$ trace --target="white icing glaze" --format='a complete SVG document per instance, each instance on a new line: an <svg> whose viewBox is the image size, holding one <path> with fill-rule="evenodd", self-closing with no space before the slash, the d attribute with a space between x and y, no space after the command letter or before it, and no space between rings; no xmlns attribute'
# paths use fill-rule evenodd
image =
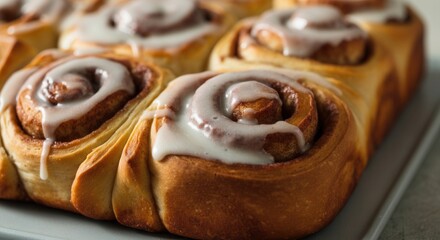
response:
<svg viewBox="0 0 440 240"><path fill-rule="evenodd" d="M251 31L251 35L255 37L260 31L269 31L274 33L281 37L284 47L283 54L288 56L309 57L323 45L328 44L335 46L339 45L344 41L348 41L359 38L366 38L367 34L357 27L347 25L344 19L337 9L326 5L318 6L307 6L281 10L276 10L267 12L256 22ZM331 21L329 25L323 24L327 20ZM313 25L319 25L315 28ZM298 14L299 18L295 18Z"/></svg>
<svg viewBox="0 0 440 240"><path fill-rule="evenodd" d="M263 151L243 150L220 145L214 141L210 141L208 138L188 124L190 121L188 114L182 114L181 116L177 117L173 123L162 126L157 134L152 150L153 159L160 160L170 154L177 155L184 155L195 156L207 159L218 160L228 163L268 164L273 162L273 157ZM187 106L189 105L190 97L181 103ZM172 144L171 145L169 139L173 139ZM185 106L185 111L188 111Z"/></svg>
<svg viewBox="0 0 440 240"><path fill-rule="evenodd" d="M221 96L231 85L249 81L256 81L266 85L276 82L281 83L293 88L297 91L312 93L297 82L301 78L290 78L282 74L265 70L255 70L243 72L219 74L208 72L184 76L173 81L169 86L156 100L152 105L162 111L165 107L176 114L169 121L165 121L158 131L152 147L152 155L155 160L161 160L168 155L186 155L199 157L207 159L219 160L226 163L263 164L274 163L274 158L263 149L265 138L272 133L286 133L294 135L302 151L307 150L303 134L298 127L283 121L279 121L273 124L250 125L246 123L235 122L224 115L221 105L224 100L219 100L214 96ZM146 113L145 117L151 117L152 113ZM168 140L173 138L173 144Z"/></svg>
<svg viewBox="0 0 440 240"><path fill-rule="evenodd" d="M192 41L202 36L215 32L219 28L216 24L205 21L198 21L192 22L189 26L184 25L178 28L158 33L153 33L144 37L118 30L116 27L112 27L109 23L119 8L124 7L114 3L115 4L108 4L96 12L85 16L78 22L78 27L72 35L70 39L67 39L64 48L68 48L77 39L89 42L94 42L102 44L130 44L131 47L135 46L135 48L142 47L148 49L156 49L177 48L184 44ZM155 6L161 6L172 3L180 5L187 1L189 5L191 1L169 0L163 2L161 1L143 0L148 4L143 4L143 8L156 8ZM129 19L129 16L123 19ZM173 15L173 22L175 20Z"/></svg>
<svg viewBox="0 0 440 240"><path fill-rule="evenodd" d="M42 115L42 126L45 139L41 156L40 171L40 175L42 179L47 178L46 166L47 158L50 152L51 145L56 141L55 132L58 127L62 123L82 116L110 95L121 90L134 94L135 88L128 71L122 64L101 58L91 57L85 57L67 61L55 62L48 72L47 67L31 73L34 73L20 76L24 78L28 77L20 91L27 89L31 90L30 99L38 104L38 109ZM75 99L70 99L54 104L50 103L44 94L45 84L52 84L56 82L62 84L67 88L83 92L82 97ZM98 77L99 85L99 89L93 94L89 94L85 93L87 86L81 78L71 78L72 74L81 75L85 69L95 69L95 73Z"/></svg>
<svg viewBox="0 0 440 240"><path fill-rule="evenodd" d="M402 0L388 0L386 4L383 8L371 9L367 9L351 13L346 16L350 21L358 23L368 22L381 23L385 23L390 20L404 21L407 17L407 13L405 5Z"/></svg>
<svg viewBox="0 0 440 240"><path fill-rule="evenodd" d="M19 91L29 76L31 76L36 70L35 68L31 68L29 69L24 69L17 72L12 75L6 82L2 90L1 89L0 100L0 113L2 113L6 108L7 107L13 105L15 106L16 102L16 97Z"/></svg>
<svg viewBox="0 0 440 240"><path fill-rule="evenodd" d="M311 25L337 25L341 21L342 17L342 13L337 9L329 6L323 5L325 6L316 6L299 8L294 12L292 17L286 22L286 27L293 29L303 29Z"/></svg>
<svg viewBox="0 0 440 240"><path fill-rule="evenodd" d="M281 106L282 102L277 91L270 87L262 83L254 81L249 81L245 82L242 82L231 85L226 91L225 96L225 103L223 104L225 108L225 112L231 117L233 111L237 106L239 104L245 102L251 102L262 98L269 99L273 99L278 101ZM251 122L255 122L255 120L249 119L245 119Z"/></svg>

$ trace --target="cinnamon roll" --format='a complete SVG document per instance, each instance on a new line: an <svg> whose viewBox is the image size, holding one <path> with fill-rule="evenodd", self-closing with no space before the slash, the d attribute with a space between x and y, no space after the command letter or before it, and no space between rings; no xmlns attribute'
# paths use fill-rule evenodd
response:
<svg viewBox="0 0 440 240"><path fill-rule="evenodd" d="M106 53L100 54L74 55L67 52L47 51L37 56L28 66L13 75L4 88L1 95L1 113L0 117L2 140L10 161L15 166L25 191L32 200L45 205L77 212L91 217L103 219L112 219L111 194L120 154L132 128L143 111L166 84L171 77L170 73L154 65L130 58Z"/></svg>
<svg viewBox="0 0 440 240"><path fill-rule="evenodd" d="M129 201L119 201L137 211L121 211L119 221L128 226L141 228L148 225L144 217L151 209L140 206L156 206L163 225L171 233L197 239L249 239L257 237L264 239L282 239L303 237L324 227L337 214L352 190L363 168L360 151L361 146L355 142L359 136L350 110L340 98L341 90L315 74L295 71L271 70L251 70L225 73L207 72L183 76L171 82L167 88L144 113L125 147L119 166L114 193L121 192Z"/></svg>
<svg viewBox="0 0 440 240"><path fill-rule="evenodd" d="M248 67L274 66L290 69L308 70L334 79L351 88L357 100L353 109L358 109L356 116L364 130L366 138L362 140L371 153L374 141L377 145L383 138L393 121L400 103L400 95L395 93L399 87L393 60L383 46L374 39L370 38L368 33L347 20L347 19L339 10L328 5L319 6L309 6L278 10L267 12L261 17L257 19L247 19L237 24L216 46L211 55L210 68L214 70L233 69Z"/></svg>
<svg viewBox="0 0 440 240"><path fill-rule="evenodd" d="M213 45L231 23L231 16L227 15L219 6L207 3L200 3L195 0L180 1L176 0L157 1L153 0L121 0L108 3L96 11L83 16L70 28L62 34L59 46L63 49L83 51L89 49L109 49L117 53L149 60L172 70L177 74L200 71L205 68L207 57Z"/></svg>
<svg viewBox="0 0 440 240"><path fill-rule="evenodd" d="M275 5L280 8L304 5L329 4L342 9L347 15L347 19L363 28L374 39L385 46L394 59L399 81L399 90L402 106L409 100L412 94L419 84L425 63L424 34L424 27L423 22L417 13L409 6L402 1L396 0L376 0L354 1L310 0L276 0Z"/></svg>

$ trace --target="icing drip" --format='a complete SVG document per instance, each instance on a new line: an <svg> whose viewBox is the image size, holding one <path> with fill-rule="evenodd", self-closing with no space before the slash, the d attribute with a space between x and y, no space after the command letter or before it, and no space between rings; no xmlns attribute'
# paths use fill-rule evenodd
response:
<svg viewBox="0 0 440 240"><path fill-rule="evenodd" d="M68 44L72 44L77 39L104 44L129 44L132 48L133 52L137 52L140 47L151 49L176 48L202 36L215 32L219 26L200 16L200 10L194 0L181 1L177 0L156 1L150 0L137 0L123 5L114 3L108 4L96 12L85 16L80 19L78 26L71 40ZM162 22L158 26L156 22ZM143 20L145 17L148 21ZM111 23L113 19L114 24Z"/></svg>
<svg viewBox="0 0 440 240"><path fill-rule="evenodd" d="M403 1L397 0L388 0L386 4L383 8L375 8L367 9L351 13L346 16L350 21L360 23L364 22L385 23L388 21L393 20L397 21L402 22L407 18L407 13L405 5Z"/></svg>
<svg viewBox="0 0 440 240"><path fill-rule="evenodd" d="M47 161L50 151L50 149L55 140L49 138L47 139L45 139L43 143L41 156L40 159L40 178L43 180L47 180L48 178Z"/></svg>
<svg viewBox="0 0 440 240"><path fill-rule="evenodd" d="M294 56L307 58L312 56L318 49L327 44L334 46L338 45L345 41L349 41L355 39L367 37L366 33L356 26L348 24L344 19L341 13L335 8L326 5L308 6L282 10L270 11L265 14L256 22L251 31L251 36L256 37L262 31L268 31L276 34L283 40L283 54L289 56Z"/></svg>
<svg viewBox="0 0 440 240"><path fill-rule="evenodd" d="M250 84L253 89L263 89L274 84L282 84L299 92L313 94L297 82L298 79L293 79L273 71L256 70L236 73L228 73L217 75L211 72L200 73L181 77L173 81L166 90L156 100L152 105L161 112L157 115L166 117L171 121L164 121L157 133L153 142L152 151L153 159L160 160L171 154L194 156L207 159L217 160L228 163L261 164L274 163L274 157L265 151L263 147L267 136L276 133L293 134L302 152L308 149L302 132L298 127L283 121L278 121L272 124L262 124L258 125L236 122L225 116L223 106L236 101L225 93L233 91L234 88ZM281 99L274 92L264 90L264 92L255 97L245 94L244 99L251 100L262 97ZM144 115L145 119L153 117L152 110L148 110ZM169 144L169 139L173 139L173 144Z"/></svg>
<svg viewBox="0 0 440 240"><path fill-rule="evenodd" d="M23 74L21 77L25 78L29 76L20 91L29 90L31 94L27 96L32 101L36 103L42 116L42 128L45 139L42 150L40 168L40 175L42 179L47 179L47 159L49 155L52 144L57 140L55 134L56 129L63 123L83 116L90 111L99 103L112 94L119 91L125 91L131 94L135 94L135 87L130 75L126 67L119 63L108 60L95 57L85 57L83 58L73 59L54 63L55 66L48 71L47 69L42 69L31 74ZM7 89L16 89L16 86L12 87Z"/></svg>

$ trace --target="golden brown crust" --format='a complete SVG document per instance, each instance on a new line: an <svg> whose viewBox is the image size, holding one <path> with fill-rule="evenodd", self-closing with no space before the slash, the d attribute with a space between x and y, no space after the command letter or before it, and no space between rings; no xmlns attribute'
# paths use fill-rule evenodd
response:
<svg viewBox="0 0 440 240"><path fill-rule="evenodd" d="M149 148L150 144L149 139L144 133L149 131L151 124L143 122L137 125L130 137L130 139L124 149L119 165L115 185L113 192L113 208L118 222L124 225L135 228L150 231L163 231L164 227L160 218L151 187L150 171L147 162L150 153Z"/></svg>
<svg viewBox="0 0 440 240"><path fill-rule="evenodd" d="M367 23L369 22L360 23L360 26L369 32L370 36L386 48L393 58L396 68L399 81L399 91L401 102L401 107L403 107L409 100L419 84L425 68L425 60L424 37L425 33L423 21L411 7L407 7L408 17L407 21L401 22L389 22L384 24L376 23Z"/></svg>
<svg viewBox="0 0 440 240"><path fill-rule="evenodd" d="M39 22L37 27L31 29L33 30L9 34L7 31L8 27L11 27L15 25L0 25L0 90L5 82L13 72L24 66L26 64L39 52L45 49L57 46L56 45L56 35L54 27L46 22ZM18 25L26 23L15 23Z"/></svg>
<svg viewBox="0 0 440 240"><path fill-rule="evenodd" d="M162 221L168 231L183 236L200 239L283 239L299 238L314 232L329 223L344 204L355 184L363 167L360 154L355 144L358 135L352 115L345 104L334 93L310 83L308 87L312 88L318 104L321 133L309 151L298 157L287 162L260 166L237 164L229 164L192 157L171 155L160 161L149 159L154 194ZM152 128L153 137L157 129ZM148 129L142 134L149 135Z"/></svg>
<svg viewBox="0 0 440 240"><path fill-rule="evenodd" d="M27 197L14 165L10 160L7 155L3 147L3 144L0 144L0 199L9 199L22 200L27 199Z"/></svg>
<svg viewBox="0 0 440 240"><path fill-rule="evenodd" d="M114 219L118 213L118 206L122 207L132 201L124 196L118 200L112 199L116 197L119 193L116 187L118 177L117 174L118 163L125 143L142 112L154 99L172 78L171 73L154 65L141 62L151 69L152 81L148 81L140 93L132 100L127 105L122 111L127 111L120 120L124 121L111 137L104 143L92 151L81 165L76 173L75 179L72 185L72 203L79 212L84 215L92 218L101 219Z"/></svg>
<svg viewBox="0 0 440 240"><path fill-rule="evenodd" d="M34 27L25 31L7 31L11 28L23 26L33 20L28 15L17 19L13 19L8 23L0 23L0 90L12 73L26 64L40 51L47 48L56 46L54 27L49 23L36 20ZM7 199L25 199L27 198L15 166L1 144L0 151L0 198Z"/></svg>
<svg viewBox="0 0 440 240"><path fill-rule="evenodd" d="M0 90L8 78L15 71L29 62L36 53L37 52L28 45L23 43L24 42L19 41L14 37L0 34Z"/></svg>

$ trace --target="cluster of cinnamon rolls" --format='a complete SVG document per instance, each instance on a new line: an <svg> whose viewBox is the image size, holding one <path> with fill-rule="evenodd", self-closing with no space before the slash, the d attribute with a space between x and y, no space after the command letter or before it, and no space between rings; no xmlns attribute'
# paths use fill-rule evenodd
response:
<svg viewBox="0 0 440 240"><path fill-rule="evenodd" d="M94 219L115 220L126 226L153 232L162 231L197 239L301 238L322 229L335 217L349 197L376 146L380 143L421 80L424 64L423 23L415 11L403 2L395 0L334 1L330 0L62 0L1 0L0 5L0 199L29 200L52 207L75 212Z"/></svg>

